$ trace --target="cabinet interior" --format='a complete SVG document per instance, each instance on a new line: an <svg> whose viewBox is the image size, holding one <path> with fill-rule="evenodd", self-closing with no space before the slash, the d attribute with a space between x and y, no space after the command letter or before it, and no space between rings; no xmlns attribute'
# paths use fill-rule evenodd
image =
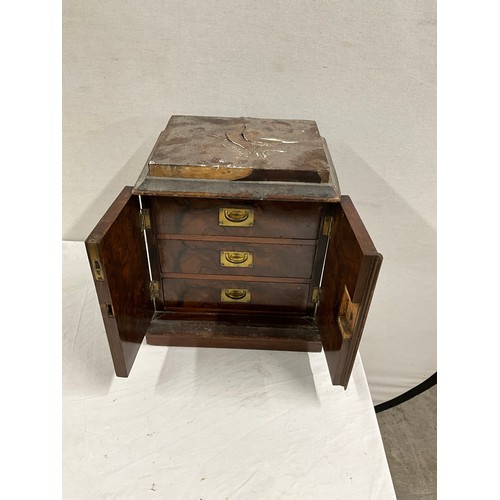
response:
<svg viewBox="0 0 500 500"><path fill-rule="evenodd" d="M149 226L146 230L152 281L158 284L155 300L155 312L146 335L147 343L159 345L180 345L260 348L268 349L321 351L321 341L319 328L315 318L334 208L332 204L305 202L287 202L142 196L141 205L148 208ZM251 216L251 225L238 226L238 222L231 224L231 214L241 218ZM220 222L227 215L229 220Z"/></svg>

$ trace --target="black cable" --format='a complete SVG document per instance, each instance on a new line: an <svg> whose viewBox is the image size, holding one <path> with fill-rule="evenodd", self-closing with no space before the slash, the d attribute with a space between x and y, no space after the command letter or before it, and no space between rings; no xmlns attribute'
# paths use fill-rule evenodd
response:
<svg viewBox="0 0 500 500"><path fill-rule="evenodd" d="M404 393L399 396L388 401L375 406L375 412L378 413L384 411L400 404L420 394L431 387L437 384L437 372L431 376L423 382Z"/></svg>

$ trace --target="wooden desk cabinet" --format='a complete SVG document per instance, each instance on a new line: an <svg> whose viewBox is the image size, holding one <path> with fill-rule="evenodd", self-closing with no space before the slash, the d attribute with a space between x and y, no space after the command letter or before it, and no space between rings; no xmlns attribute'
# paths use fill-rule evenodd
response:
<svg viewBox="0 0 500 500"><path fill-rule="evenodd" d="M145 335L147 343L156 345L314 351L324 350L333 384L347 386L382 260L348 196L341 196L334 168L326 145L313 121L173 116L159 137L135 186L125 187L86 240L87 251L117 377L127 377Z"/></svg>

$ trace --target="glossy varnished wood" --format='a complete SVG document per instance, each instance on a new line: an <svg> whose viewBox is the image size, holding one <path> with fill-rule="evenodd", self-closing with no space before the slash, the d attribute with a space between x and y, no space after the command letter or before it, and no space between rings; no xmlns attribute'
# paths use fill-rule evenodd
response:
<svg viewBox="0 0 500 500"><path fill-rule="evenodd" d="M131 194L132 187L125 187L85 241L88 255L98 255L104 278L102 281L94 279L95 285L116 374L123 377L128 376L138 350L154 313L154 307L149 295L149 273L144 239L139 220L139 201L137 196Z"/></svg>
<svg viewBox="0 0 500 500"><path fill-rule="evenodd" d="M349 196L342 196L341 203L332 206L335 220L328 248L322 285L322 296L317 312L317 320L333 385L347 385L361 338L376 282L382 261L382 257L377 251ZM351 340L343 340L337 321L344 285L347 287L353 303L359 304L359 310Z"/></svg>
<svg viewBox="0 0 500 500"><path fill-rule="evenodd" d="M284 277L293 278L310 278L315 254L315 247L310 245L270 245L262 244L226 242L212 242L193 240L158 240L158 246L162 273L210 274L217 275L250 276ZM248 253L253 252L253 267L232 267L220 265L220 251Z"/></svg>
<svg viewBox="0 0 500 500"><path fill-rule="evenodd" d="M161 234L226 236L239 238L260 237L279 239L316 239L321 217L321 204L315 203L305 203L257 201L196 199L186 198L165 198L157 197L152 200L156 228L156 232L161 238ZM226 226L219 225L219 209L228 207L254 210L255 221L252 227Z"/></svg>
<svg viewBox="0 0 500 500"><path fill-rule="evenodd" d="M214 279L166 279L163 286L165 307L170 308L174 307L179 308L223 309L227 310L258 311L274 311L278 309L283 312L290 311L300 311L304 312L308 303L310 284L265 282L259 281L241 281ZM251 301L247 303L236 301L229 303L221 303L221 293L222 289L240 289L248 291Z"/></svg>

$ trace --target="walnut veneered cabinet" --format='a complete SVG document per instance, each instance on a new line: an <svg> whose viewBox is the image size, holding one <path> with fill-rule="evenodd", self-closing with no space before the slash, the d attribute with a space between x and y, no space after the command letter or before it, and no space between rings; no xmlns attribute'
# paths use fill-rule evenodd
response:
<svg viewBox="0 0 500 500"><path fill-rule="evenodd" d="M333 384L347 386L382 260L349 197L342 196L327 146L314 121L186 116L172 116L156 143L134 187L125 187L86 240L86 247L117 377L128 376L142 340L155 345L313 351L324 350Z"/></svg>

